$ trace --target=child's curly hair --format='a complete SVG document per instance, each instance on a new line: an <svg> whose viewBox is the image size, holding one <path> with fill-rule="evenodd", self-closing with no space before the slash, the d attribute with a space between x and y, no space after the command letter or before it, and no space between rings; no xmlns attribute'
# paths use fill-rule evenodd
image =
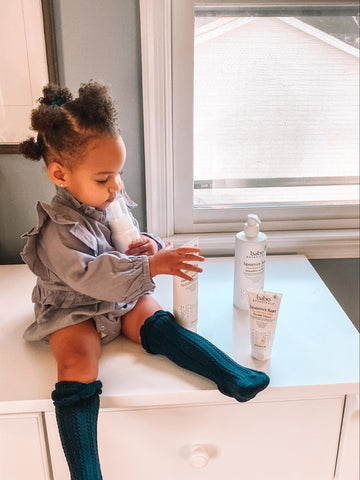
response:
<svg viewBox="0 0 360 480"><path fill-rule="evenodd" d="M94 81L81 84L78 93L78 98L74 99L70 91L66 88L62 88L54 84L48 84L43 89L43 96L39 100L40 106L33 110L31 116L31 128L37 132L37 141L33 136L19 144L20 151L26 158L37 161L43 158L47 166L53 161L57 161L70 168L80 160L90 141L103 136L116 136L120 131L117 121L117 114L114 102L111 96L109 87Z"/></svg>

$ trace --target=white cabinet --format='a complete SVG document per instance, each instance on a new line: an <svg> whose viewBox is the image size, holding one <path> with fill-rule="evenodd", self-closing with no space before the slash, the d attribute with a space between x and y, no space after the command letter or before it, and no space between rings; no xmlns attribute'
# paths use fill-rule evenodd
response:
<svg viewBox="0 0 360 480"><path fill-rule="evenodd" d="M0 478L3 480L50 480L48 462L43 426L42 415L39 413L25 414L0 415Z"/></svg>
<svg viewBox="0 0 360 480"><path fill-rule="evenodd" d="M342 424L342 428L339 445L338 457L335 480L358 480L360 477L359 461L360 443L360 434L359 429L360 425L359 412L359 395L348 395L346 398Z"/></svg>
<svg viewBox="0 0 360 480"><path fill-rule="evenodd" d="M109 411L101 410L99 418L99 449L104 478L108 480L138 480L146 478L161 480L220 480L223 476L227 480L236 480L243 478L254 480L332 480L334 475L344 401L342 397L313 400L268 402L188 406L171 406L155 408ZM47 414L46 418L55 480L69 479L65 459L62 453L54 414Z"/></svg>
<svg viewBox="0 0 360 480"><path fill-rule="evenodd" d="M166 480L359 480L359 407L358 400L359 376L359 348L358 333L327 288L306 259L301 256L281 256L267 258L265 286L267 290L282 292L283 296L271 360L261 363L251 357L248 316L232 306L233 258L207 259L199 279L199 332L244 366L266 371L271 379L270 385L251 402L239 403L219 393L212 382L176 366L162 356L151 355L123 336L103 347L98 376L103 383L99 419L99 448L104 480L141 480L145 478ZM56 381L56 365L47 343L25 343L22 338L23 328L33 320L31 293L35 279L25 265L2 265L0 269L0 311L1 315L0 360L0 480L69 480L69 474L60 443L53 406L50 395ZM158 276L155 296L164 309L172 310L172 279L166 276Z"/></svg>

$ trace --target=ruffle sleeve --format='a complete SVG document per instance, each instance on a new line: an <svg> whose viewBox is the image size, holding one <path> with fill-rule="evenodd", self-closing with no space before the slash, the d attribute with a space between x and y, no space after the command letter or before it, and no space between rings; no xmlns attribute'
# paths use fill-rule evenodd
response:
<svg viewBox="0 0 360 480"><path fill-rule="evenodd" d="M73 219L65 214L60 215L50 206L39 202L37 205L38 223L36 227L25 234L28 240L21 256L33 272L43 280L53 282L55 291L58 284L64 284L80 294L102 301L128 303L135 301L141 296L154 290L155 285L150 276L148 256L127 256L113 250L99 254L96 237L80 222Z"/></svg>

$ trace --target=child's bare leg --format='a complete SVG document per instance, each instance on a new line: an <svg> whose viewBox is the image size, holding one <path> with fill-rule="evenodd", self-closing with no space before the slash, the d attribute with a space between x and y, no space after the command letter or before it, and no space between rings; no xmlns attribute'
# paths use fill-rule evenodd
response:
<svg viewBox="0 0 360 480"><path fill-rule="evenodd" d="M58 366L58 381L52 394L54 402L58 427L63 448L68 464L72 480L102 480L98 454L97 439L97 422L99 407L99 396L102 387L101 382L97 380L100 351L100 337L92 321L87 321L82 323L59 330L50 336L50 344Z"/></svg>
<svg viewBox="0 0 360 480"><path fill-rule="evenodd" d="M137 302L134 308L129 312L125 314L122 318L122 333L126 336L132 340L137 343L141 343L140 330L146 319L153 315L156 311L161 310L160 304L150 295L143 295Z"/></svg>
<svg viewBox="0 0 360 480"><path fill-rule="evenodd" d="M57 362L58 372L58 381L75 381L85 383L91 383L97 379L98 371L98 364L100 356L100 336L96 330L93 320L89 320L79 324L67 327L55 332L49 336L49 340L51 348Z"/></svg>

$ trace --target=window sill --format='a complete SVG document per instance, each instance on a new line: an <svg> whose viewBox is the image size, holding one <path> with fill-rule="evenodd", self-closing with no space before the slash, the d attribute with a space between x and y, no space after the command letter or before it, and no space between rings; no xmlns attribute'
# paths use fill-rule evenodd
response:
<svg viewBox="0 0 360 480"><path fill-rule="evenodd" d="M353 229L345 229L341 230L318 230L306 231L266 232L268 239L267 253L271 255L280 254L301 254L311 259L338 258L356 258L360 256L360 240L359 230ZM201 233L199 234L178 234L166 238L166 241L173 241L174 247L178 247L190 239L196 237L200 238L200 246L202 254L206 256L229 256L234 255L235 239L235 233Z"/></svg>

